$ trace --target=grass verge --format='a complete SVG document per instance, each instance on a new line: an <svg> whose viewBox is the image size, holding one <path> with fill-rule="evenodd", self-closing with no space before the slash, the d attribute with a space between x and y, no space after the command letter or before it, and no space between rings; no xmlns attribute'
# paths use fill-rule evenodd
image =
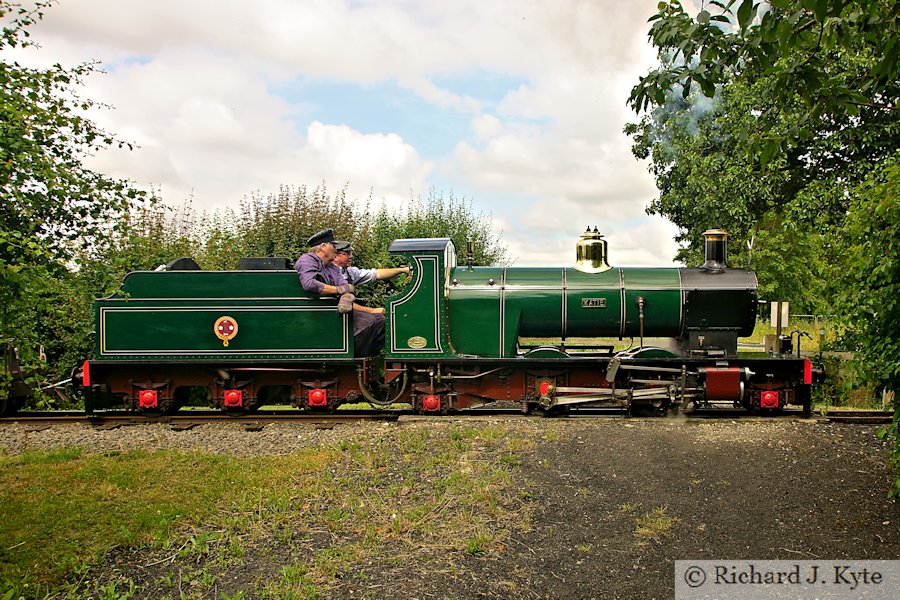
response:
<svg viewBox="0 0 900 600"><path fill-rule="evenodd" d="M326 447L304 449L287 456L240 457L161 451L97 455L78 449L0 457L0 499L7 516L0 524L0 599L7 592L28 598L59 597L220 597L313 598L338 585L364 585L367 569L384 570L414 557L478 554L496 551L509 531L525 525L522 509L527 499L514 487L512 473L522 463L514 455L528 446L503 424L476 426L389 427L374 436L350 437ZM244 568L263 575L256 581L225 582L226 573Z"/></svg>
<svg viewBox="0 0 900 600"><path fill-rule="evenodd" d="M340 458L337 450L309 450L279 461L264 458L244 459L210 454L202 455L164 451L93 455L76 448L49 452L30 452L16 456L0 457L0 503L6 515L0 525L0 589L13 589L26 596L39 596L71 577L80 575L109 549L118 546L153 545L163 547L170 544L180 530L215 515L224 506L245 507L265 496L266 503L277 502L282 484L301 473L315 471Z"/></svg>

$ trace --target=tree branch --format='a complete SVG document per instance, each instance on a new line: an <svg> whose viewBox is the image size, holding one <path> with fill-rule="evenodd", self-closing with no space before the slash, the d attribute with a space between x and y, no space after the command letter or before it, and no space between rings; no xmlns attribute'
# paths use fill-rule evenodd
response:
<svg viewBox="0 0 900 600"><path fill-rule="evenodd" d="M850 104L857 106L870 108L882 110L886 110L893 111L900 110L900 107L890 105L886 104L864 103L856 102L847 102Z"/></svg>

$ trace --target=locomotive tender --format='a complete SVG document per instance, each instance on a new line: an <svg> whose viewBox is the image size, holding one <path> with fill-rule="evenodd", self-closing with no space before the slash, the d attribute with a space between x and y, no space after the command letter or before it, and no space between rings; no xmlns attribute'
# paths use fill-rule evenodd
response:
<svg viewBox="0 0 900 600"><path fill-rule="evenodd" d="M597 231L588 229L578 242L574 268L475 267L470 263L458 265L455 245L448 238L395 240L388 251L413 265L413 275L403 288L386 299L386 339L383 357L355 358L350 316L337 313L337 298L306 294L286 259L248 259L240 271L201 271L190 261L175 261L165 270L129 273L116 295L96 301L95 356L74 373L89 412L117 404L151 413L175 410L200 388L213 407L236 412L252 411L262 404L282 401L307 410L332 410L345 403L365 401L377 406L408 402L417 412L440 414L500 401L518 402L523 411L550 414L574 407L615 407L653 413L721 404L773 411L794 403L810 413L812 370L809 360L782 356L747 358L737 356L737 338L751 334L755 323L757 280L752 271L727 267L725 231L706 232L706 263L700 268L611 268L607 261L607 243ZM633 338L633 348L615 354L610 346L566 344L570 338ZM669 348L644 345L644 338L672 338ZM526 348L523 338L549 338L548 344Z"/></svg>

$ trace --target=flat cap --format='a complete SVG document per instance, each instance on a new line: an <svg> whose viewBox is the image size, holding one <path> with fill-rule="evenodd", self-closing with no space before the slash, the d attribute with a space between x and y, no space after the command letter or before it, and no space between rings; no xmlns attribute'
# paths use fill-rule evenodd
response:
<svg viewBox="0 0 900 600"><path fill-rule="evenodd" d="M353 253L353 248L351 242L343 240L336 240L333 242L336 251L351 254Z"/></svg>
<svg viewBox="0 0 900 600"><path fill-rule="evenodd" d="M307 245L311 247L316 246L323 243L330 242L334 243L334 234L333 229L329 228L318 232L311 236L307 241Z"/></svg>

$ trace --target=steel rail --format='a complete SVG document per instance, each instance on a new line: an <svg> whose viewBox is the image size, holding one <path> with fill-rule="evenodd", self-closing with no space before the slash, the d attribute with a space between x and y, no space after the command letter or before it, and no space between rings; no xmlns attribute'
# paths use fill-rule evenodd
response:
<svg viewBox="0 0 900 600"><path fill-rule="evenodd" d="M836 423L869 424L889 424L893 418L894 413L876 409L844 409L825 412L824 418L829 422Z"/></svg>
<svg viewBox="0 0 900 600"><path fill-rule="evenodd" d="M17 423L28 426L81 423L100 428L110 428L133 425L154 424L165 424L184 429L208 423L234 423L249 427L257 427L273 423L288 423L320 425L331 425L364 421L397 422L400 417L434 419L441 415L418 414L408 409L389 410L340 410L330 413L309 413L292 410L261 411L237 414L218 411L182 411L167 415L145 415L128 411L102 411L89 414L78 411L48 411L22 412L0 419L0 425ZM777 419L800 418L802 414L800 410L787 409L776 415L764 416L747 413L744 409L721 408L699 408L688 413L679 413L678 418L693 420L712 420L724 418ZM812 417L822 421L840 423L873 424L890 423L893 413L876 410L842 410ZM562 404L563 410L553 418L619 417L657 420L667 418L659 416L630 416L626 408L613 406L576 408ZM452 413L452 418L483 417L534 417L513 408L471 408Z"/></svg>
<svg viewBox="0 0 900 600"><path fill-rule="evenodd" d="M251 413L231 414L218 411L188 411L165 415L146 415L125 411L105 411L88 414L74 411L51 411L24 413L0 418L0 425L16 423L24 425L49 425L69 423L82 423L102 428L159 423L185 428L210 423L234 423L247 426L255 426L276 423L336 424L363 421L396 421L400 415L409 411L348 411L329 413L306 413L295 411L271 411Z"/></svg>

